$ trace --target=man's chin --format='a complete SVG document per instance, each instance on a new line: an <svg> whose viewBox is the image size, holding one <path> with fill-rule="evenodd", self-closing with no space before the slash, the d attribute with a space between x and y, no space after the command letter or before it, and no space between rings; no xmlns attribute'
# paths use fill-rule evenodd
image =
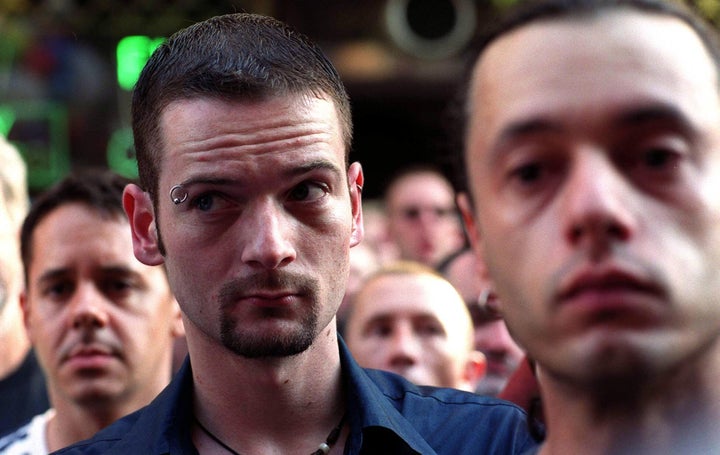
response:
<svg viewBox="0 0 720 455"><path fill-rule="evenodd" d="M304 352L312 345L314 338L311 334L303 333L292 337L276 337L269 339L252 339L241 337L223 337L222 341L225 347L239 356L253 359L274 358L283 358L298 355Z"/></svg>

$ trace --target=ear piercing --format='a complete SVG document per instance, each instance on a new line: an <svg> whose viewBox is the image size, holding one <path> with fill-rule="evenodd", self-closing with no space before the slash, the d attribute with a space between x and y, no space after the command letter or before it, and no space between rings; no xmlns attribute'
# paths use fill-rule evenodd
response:
<svg viewBox="0 0 720 455"><path fill-rule="evenodd" d="M182 185L179 184L174 186L170 189L170 193L169 193L171 201L176 205L178 205L186 201L188 197L188 193Z"/></svg>

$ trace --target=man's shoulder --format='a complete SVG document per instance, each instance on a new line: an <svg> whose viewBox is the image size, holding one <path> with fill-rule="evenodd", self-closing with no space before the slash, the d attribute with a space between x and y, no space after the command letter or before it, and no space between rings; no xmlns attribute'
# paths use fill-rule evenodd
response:
<svg viewBox="0 0 720 455"><path fill-rule="evenodd" d="M456 417L464 412L474 413L481 409L485 412L495 412L499 414L506 414L525 419L526 413L519 406L507 401L451 388L442 388L427 386L420 386L413 384L397 375L379 370L367 369L366 372L384 396L389 400L394 403L395 407L411 415L426 409L435 412L452 414ZM411 409L405 409L411 404Z"/></svg>
<svg viewBox="0 0 720 455"><path fill-rule="evenodd" d="M45 437L47 421L50 416L55 412L51 409L44 413L35 416L27 423L8 434L0 438L0 454L5 455L36 454L43 454L48 452L47 445Z"/></svg>
<svg viewBox="0 0 720 455"><path fill-rule="evenodd" d="M421 386L417 386L394 374L376 370L365 370L368 376L375 385L380 396L375 396L369 400L376 401L372 412L376 413L386 405L376 402L380 400L389 403L400 415L405 424L398 425L390 422L375 422L390 428L394 425L399 434L412 440L416 434L437 453L494 453L503 454L524 453L538 444L529 432L528 417L524 410L512 403L502 400L453 389ZM365 403L366 409L370 408L371 404Z"/></svg>
<svg viewBox="0 0 720 455"><path fill-rule="evenodd" d="M111 449L116 449L130 430L134 428L135 435L145 432L149 436L155 431L153 427L139 428L137 424L145 412L149 415L154 413L149 405L122 418L95 434L92 438L78 442L52 453L53 455L60 454L66 455L71 454L85 454L85 455L109 453ZM135 439L135 442L140 443L143 442Z"/></svg>
<svg viewBox="0 0 720 455"><path fill-rule="evenodd" d="M75 443L54 453L66 455L71 454L116 454L139 453L147 454L156 453L185 453L177 450L170 451L168 447L172 438L183 439L184 428L178 428L178 422L183 420L180 415L189 412L190 400L184 399L189 393L187 389L188 385L191 381L191 372L187 361L167 387L150 403L144 407L118 420L95 434L92 438Z"/></svg>

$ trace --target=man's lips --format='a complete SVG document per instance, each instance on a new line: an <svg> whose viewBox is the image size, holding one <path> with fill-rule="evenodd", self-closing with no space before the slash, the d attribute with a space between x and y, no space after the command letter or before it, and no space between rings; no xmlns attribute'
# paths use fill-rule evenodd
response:
<svg viewBox="0 0 720 455"><path fill-rule="evenodd" d="M108 344L95 342L89 343L83 343L81 342L73 345L62 357L62 363L70 363L75 366L86 367L93 367L99 364L103 364L109 361L120 357L120 353L112 346Z"/></svg>
<svg viewBox="0 0 720 455"><path fill-rule="evenodd" d="M239 301L245 301L260 306L286 306L296 302L299 297L298 293L287 291L281 292L257 292L247 293L237 297Z"/></svg>
<svg viewBox="0 0 720 455"><path fill-rule="evenodd" d="M662 298L665 294L664 289L654 281L641 275L618 268L587 268L571 276L561 284L556 301L561 304L578 303L594 304L600 306L613 306L630 304L634 300L651 298L655 299Z"/></svg>
<svg viewBox="0 0 720 455"><path fill-rule="evenodd" d="M74 346L69 352L67 358L76 357L99 355L112 355L112 349L108 346L97 344L79 344Z"/></svg>
<svg viewBox="0 0 720 455"><path fill-rule="evenodd" d="M79 344L73 347L64 358L62 362L72 365L73 367L83 369L104 367L110 361L116 358L117 356L113 349L107 345L97 344Z"/></svg>

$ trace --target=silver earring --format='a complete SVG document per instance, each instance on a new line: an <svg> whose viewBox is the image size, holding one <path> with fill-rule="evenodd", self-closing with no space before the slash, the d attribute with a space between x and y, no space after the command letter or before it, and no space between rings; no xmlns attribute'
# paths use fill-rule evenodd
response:
<svg viewBox="0 0 720 455"><path fill-rule="evenodd" d="M176 205L180 204L186 201L188 197L188 193L181 184L179 184L172 187L170 191L170 198L172 202Z"/></svg>
<svg viewBox="0 0 720 455"><path fill-rule="evenodd" d="M482 308L486 308L489 302L492 292L490 288L484 288L481 292L478 298L478 305Z"/></svg>

